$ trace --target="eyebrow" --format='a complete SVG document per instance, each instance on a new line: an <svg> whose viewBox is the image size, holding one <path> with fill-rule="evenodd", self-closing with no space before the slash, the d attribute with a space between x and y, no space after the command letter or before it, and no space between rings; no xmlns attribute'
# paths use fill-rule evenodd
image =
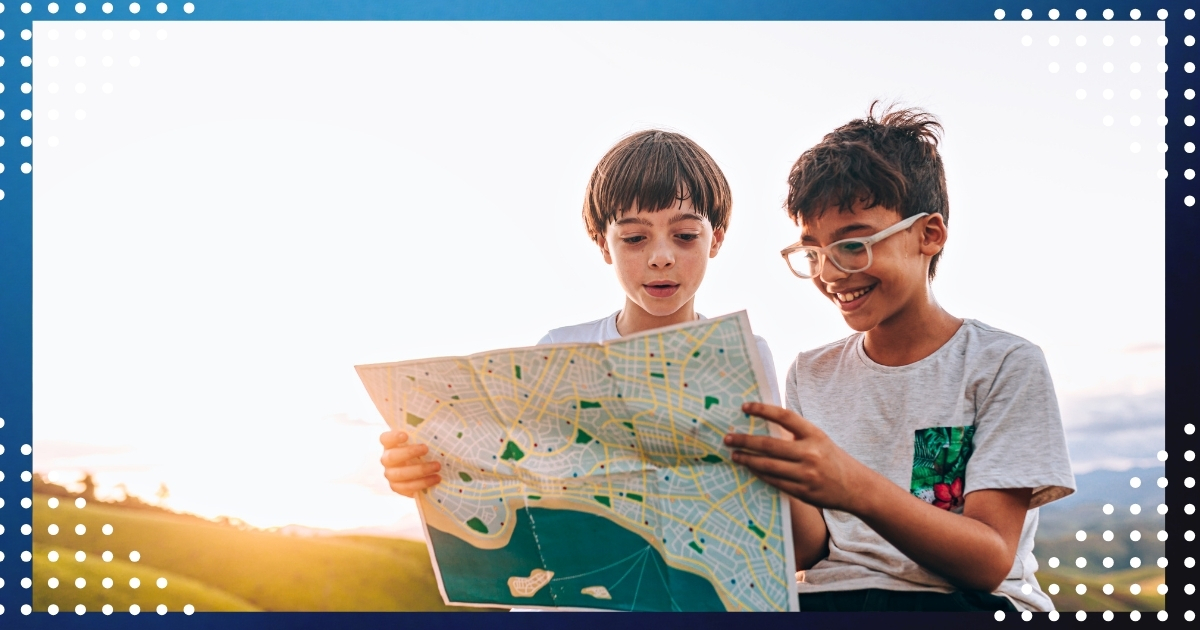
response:
<svg viewBox="0 0 1200 630"><path fill-rule="evenodd" d="M670 219L669 223L673 224L679 222L692 220L699 221L704 221L703 217L694 213L678 213ZM617 225L640 224L652 227L653 223L647 219L635 216L631 216L614 222Z"/></svg>
<svg viewBox="0 0 1200 630"><path fill-rule="evenodd" d="M871 226L866 224L856 223L838 229L833 234L833 241L841 240L845 236L853 232L864 229L875 229ZM815 237L809 234L804 234L802 237L802 242L812 242L817 240Z"/></svg>

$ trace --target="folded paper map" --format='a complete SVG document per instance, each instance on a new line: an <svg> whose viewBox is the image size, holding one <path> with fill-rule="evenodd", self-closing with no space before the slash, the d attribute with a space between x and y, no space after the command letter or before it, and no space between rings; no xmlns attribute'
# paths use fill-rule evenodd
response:
<svg viewBox="0 0 1200 630"><path fill-rule="evenodd" d="M788 504L777 491L732 462L722 439L729 431L769 434L768 423L740 412L742 402L769 400L766 377L744 311L595 344L563 344L486 352L470 356L357 366L357 372L385 421L431 448L427 459L442 463L441 483L417 496L441 593L447 604L650 611L797 610Z"/></svg>

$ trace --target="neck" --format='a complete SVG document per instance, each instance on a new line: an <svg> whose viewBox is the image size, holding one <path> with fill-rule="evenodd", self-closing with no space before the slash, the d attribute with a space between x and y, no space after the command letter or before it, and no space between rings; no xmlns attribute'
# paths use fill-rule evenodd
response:
<svg viewBox="0 0 1200 630"><path fill-rule="evenodd" d="M673 313L663 316L657 316L648 312L628 298L623 309L617 318L616 326L620 335L625 336L663 327L692 321L697 318L694 309L694 297L683 306Z"/></svg>
<svg viewBox="0 0 1200 630"><path fill-rule="evenodd" d="M914 301L880 324L865 333L864 348L868 356L877 363L887 366L902 366L917 362L931 355L952 338L964 320L953 316L938 305L927 285L924 291Z"/></svg>

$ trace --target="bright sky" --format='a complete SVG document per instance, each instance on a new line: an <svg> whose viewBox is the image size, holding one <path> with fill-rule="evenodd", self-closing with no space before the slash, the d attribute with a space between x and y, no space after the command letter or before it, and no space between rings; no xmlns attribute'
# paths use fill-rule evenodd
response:
<svg viewBox="0 0 1200 630"><path fill-rule="evenodd" d="M788 272L777 251L798 238L781 208L788 169L800 152L880 98L926 107L944 121L951 237L933 289L947 310L1024 336L1044 348L1071 428L1090 422L1080 400L1162 392L1164 342L1162 128L1161 22L1009 22L999 23L35 23L34 397L36 467L66 481L91 469L103 490L121 482L148 499L161 482L170 486L170 506L208 516L232 515L259 526L359 527L411 522L413 504L386 491L375 436L385 428L352 369L357 364L459 354L533 344L550 328L596 319L619 309L623 296L579 219L584 185L595 162L622 135L651 126L682 131L713 154L730 180L735 200L731 231L699 294L697 309L710 316L747 308L755 331L770 342L781 374L798 351L844 337L849 332L834 308Z"/></svg>

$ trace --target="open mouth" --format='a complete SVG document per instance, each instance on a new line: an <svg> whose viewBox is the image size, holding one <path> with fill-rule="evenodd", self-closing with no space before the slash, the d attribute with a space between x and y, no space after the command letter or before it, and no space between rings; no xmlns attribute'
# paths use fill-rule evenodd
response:
<svg viewBox="0 0 1200 630"><path fill-rule="evenodd" d="M657 282L647 283L643 285L648 294L654 297L664 298L672 295L678 290L679 284L665 281L655 281Z"/></svg>
<svg viewBox="0 0 1200 630"><path fill-rule="evenodd" d="M862 299L874 289L878 283L872 285L856 289L851 291L835 293L836 298L841 305L846 306L853 304Z"/></svg>

